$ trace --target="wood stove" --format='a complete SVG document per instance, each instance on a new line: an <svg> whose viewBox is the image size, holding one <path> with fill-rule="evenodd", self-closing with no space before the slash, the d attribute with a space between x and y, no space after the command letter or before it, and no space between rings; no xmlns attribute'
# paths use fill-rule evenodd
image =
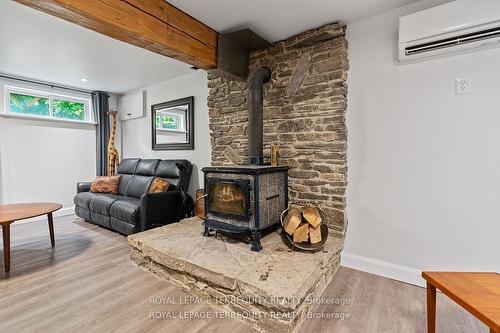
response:
<svg viewBox="0 0 500 333"><path fill-rule="evenodd" d="M280 223L280 213L288 207L288 166L252 165L237 165L239 166L215 167L206 167L202 169L205 179L205 199L206 215L204 223L205 229L204 235L209 236L212 230L233 234L252 234L252 251L260 251L262 247L260 241L262 230L270 226Z"/></svg>

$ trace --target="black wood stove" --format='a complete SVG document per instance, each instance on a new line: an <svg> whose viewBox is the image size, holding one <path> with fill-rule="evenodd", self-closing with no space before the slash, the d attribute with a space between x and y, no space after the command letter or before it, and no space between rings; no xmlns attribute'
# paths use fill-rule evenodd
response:
<svg viewBox="0 0 500 333"><path fill-rule="evenodd" d="M240 166L218 167L206 167L202 169L205 179L205 199L206 215L204 224L205 228L204 235L208 237L210 230L222 231L226 233L239 234L250 233L252 237L252 251L260 251L262 247L260 242L261 230L280 222L280 213L288 207L288 166L244 165Z"/></svg>

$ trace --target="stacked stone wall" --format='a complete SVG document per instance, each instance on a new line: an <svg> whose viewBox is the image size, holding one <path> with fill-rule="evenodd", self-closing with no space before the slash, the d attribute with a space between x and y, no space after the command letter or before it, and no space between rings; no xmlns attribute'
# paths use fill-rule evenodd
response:
<svg viewBox="0 0 500 333"><path fill-rule="evenodd" d="M345 228L344 215L347 180L346 144L347 134L345 115L347 104L347 73L348 69L347 42L345 38L345 25L333 24L305 32L261 50L253 51L250 56L250 71L264 65L272 70L272 80L264 86L264 156L269 159L271 144L280 144L280 164L289 164L289 192L291 204L312 203L322 208L324 218L332 229L342 232ZM226 165L246 163L248 152L248 138L247 133L248 121L247 84L242 81L235 81L208 74L208 85L210 89L208 100L210 119L212 154L212 165Z"/></svg>

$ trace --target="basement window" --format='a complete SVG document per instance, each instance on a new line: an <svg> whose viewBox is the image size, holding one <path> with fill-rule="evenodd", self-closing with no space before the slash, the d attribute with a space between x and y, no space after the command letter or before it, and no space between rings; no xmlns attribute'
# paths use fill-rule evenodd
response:
<svg viewBox="0 0 500 333"><path fill-rule="evenodd" d="M61 95L40 91L10 86L5 86L5 109L7 115L20 117L77 122L92 123L92 115L90 109L90 99L86 99L78 96Z"/></svg>
<svg viewBox="0 0 500 333"><path fill-rule="evenodd" d="M165 131L186 133L186 110L181 110L179 107L178 110L171 108L170 109L157 111L156 120L156 129L161 131Z"/></svg>

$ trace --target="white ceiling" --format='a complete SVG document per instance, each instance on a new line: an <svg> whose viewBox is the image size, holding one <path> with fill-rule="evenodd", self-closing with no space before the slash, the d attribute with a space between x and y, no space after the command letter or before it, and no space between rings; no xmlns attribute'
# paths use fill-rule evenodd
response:
<svg viewBox="0 0 500 333"><path fill-rule="evenodd" d="M137 88L160 82L192 72L189 65L177 61L113 39L9 0L0 0L0 72L90 90L101 90L117 93L122 93ZM83 83L80 78L86 78L89 82Z"/></svg>
<svg viewBox="0 0 500 333"><path fill-rule="evenodd" d="M92 90L103 90L116 93L121 93L190 73L190 66L168 58L110 38L8 0L0 0L0 72L65 85ZM220 32L228 32L243 28L250 28L271 42L281 40L306 30L337 21L348 23L417 1L415 0L213 0L209 1L191 0L168 0L172 4ZM82 82L80 78L87 78L88 82Z"/></svg>
<svg viewBox="0 0 500 333"><path fill-rule="evenodd" d="M269 41L274 42L284 39L304 31L334 22L341 22L345 24L395 8L419 1L417 0L212 0L208 1L192 0L168 0L168 2L201 21L219 32L229 32L244 28L249 28Z"/></svg>

